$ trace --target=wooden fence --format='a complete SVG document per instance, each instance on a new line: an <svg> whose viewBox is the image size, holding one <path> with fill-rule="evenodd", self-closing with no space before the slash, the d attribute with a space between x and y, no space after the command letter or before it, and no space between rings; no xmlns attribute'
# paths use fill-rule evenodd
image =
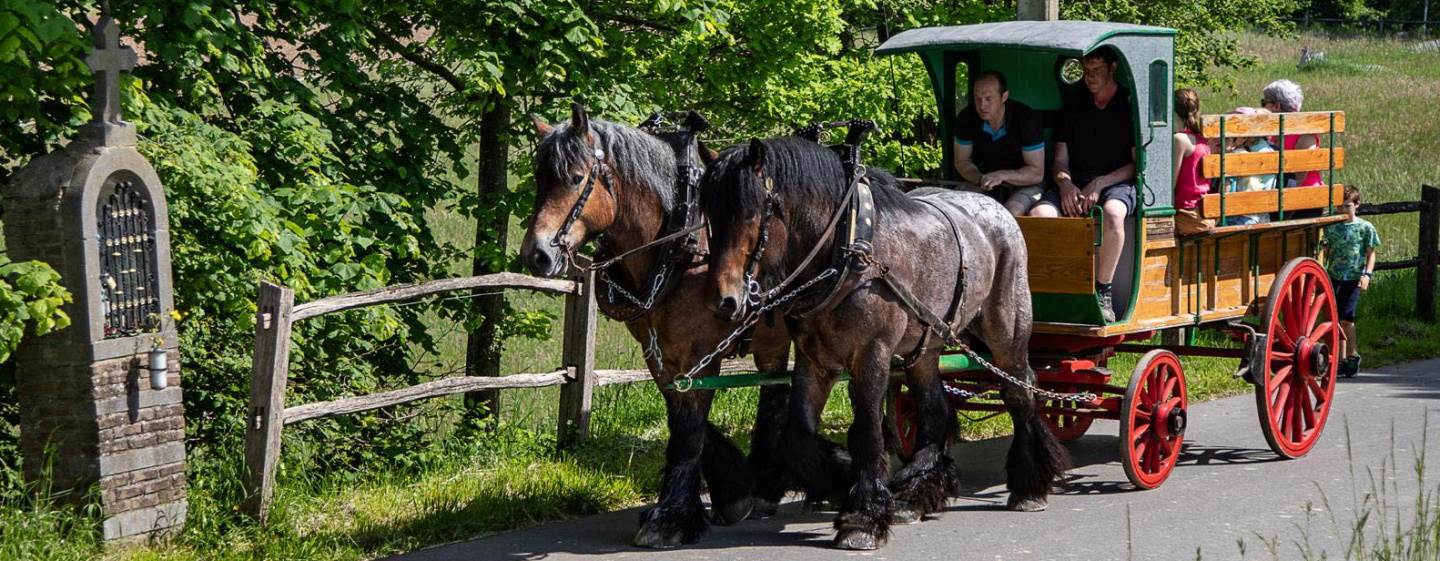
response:
<svg viewBox="0 0 1440 561"><path fill-rule="evenodd" d="M1436 321L1436 300L1437 267L1440 267L1440 188L1424 184L1421 188L1421 200L1368 204L1363 204L1357 211L1358 215L1382 215L1413 212L1419 213L1418 255L1410 259L1376 263L1376 270L1391 270L1416 268L1416 313L1419 318L1431 322Z"/></svg>
<svg viewBox="0 0 1440 561"><path fill-rule="evenodd" d="M648 370L596 370L594 362L597 320L593 272L570 280L543 279L510 273L437 280L336 296L296 305L291 288L269 283L260 283L252 372L249 420L246 433L246 499L242 510L264 522L268 515L284 426L312 419L354 413L430 398L480 390L560 386L558 441L563 445L583 439L588 433L592 393L596 386L650 380ZM463 376L438 379L413 386L366 395L286 407L285 394L289 368L292 325L303 320L340 311L416 299L441 293L481 289L525 289L565 296L562 368L553 371L496 377Z"/></svg>

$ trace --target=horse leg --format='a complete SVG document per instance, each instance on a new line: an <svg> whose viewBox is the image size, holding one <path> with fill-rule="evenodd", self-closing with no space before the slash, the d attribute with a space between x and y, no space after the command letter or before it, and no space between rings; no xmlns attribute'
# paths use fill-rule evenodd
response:
<svg viewBox="0 0 1440 561"><path fill-rule="evenodd" d="M702 472L709 491L712 505L711 522L724 526L732 525L748 517L753 509L752 494L755 487L755 480L743 454L737 446L712 423L706 422L707 435L701 457Z"/></svg>
<svg viewBox="0 0 1440 561"><path fill-rule="evenodd" d="M851 483L851 461L848 452L842 447L818 435L820 415L838 376L811 363L802 355L798 357L789 395L789 406L781 439L782 456L789 473L794 476L805 490L807 503L812 504L827 500L838 504Z"/></svg>
<svg viewBox="0 0 1440 561"><path fill-rule="evenodd" d="M889 349L879 343L870 346L853 367L849 391L854 417L849 433L848 443L857 475L835 524L838 531L834 543L839 548L857 550L872 550L883 546L888 540L891 517L892 498L888 485L888 456L883 442L884 401L889 385Z"/></svg>
<svg viewBox="0 0 1440 561"><path fill-rule="evenodd" d="M1069 453L1044 423L1037 411L1036 399L1032 392L1008 381L1002 385L1002 397L1012 421L1014 435L1008 452L1006 465L1007 489L1011 492L1006 506L1011 510L1031 512L1044 510L1048 504L1048 495L1052 484L1061 477L1070 465ZM1029 326L1019 321L1006 322L999 319L1003 314L985 314L982 324L984 339L994 355L994 366L1033 386L1038 379L1029 364L1028 350Z"/></svg>
<svg viewBox="0 0 1440 561"><path fill-rule="evenodd" d="M751 517L759 519L769 518L776 513L779 503L788 489L789 479L784 462L781 440L784 429L790 391L790 386L781 384L761 387L760 391L756 422L752 431L751 448L748 458L750 469L754 475L755 487ZM757 360L757 369L771 373L770 367L759 365Z"/></svg>
<svg viewBox="0 0 1440 561"><path fill-rule="evenodd" d="M908 382L918 407L918 436L912 461L893 476L889 486L895 497L894 523L918 523L925 515L943 510L947 497L959 494L959 467L948 454L948 443L955 427L953 411L946 397L943 382L939 375L938 360L935 352L927 352L907 372Z"/></svg>
<svg viewBox="0 0 1440 561"><path fill-rule="evenodd" d="M666 400L668 429L670 434L666 451L666 464L663 472L659 501L655 506L642 512L640 516L640 527L634 538L635 545L643 547L666 548L694 542L708 530L704 506L700 499L701 481L701 458L711 431L707 418L713 398L713 391L694 391L682 393L667 388L662 392Z"/></svg>

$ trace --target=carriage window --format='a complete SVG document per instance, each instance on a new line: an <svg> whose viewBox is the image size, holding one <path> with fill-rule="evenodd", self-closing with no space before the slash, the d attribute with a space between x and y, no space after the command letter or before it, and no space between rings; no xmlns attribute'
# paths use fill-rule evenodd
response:
<svg viewBox="0 0 1440 561"><path fill-rule="evenodd" d="M1083 78L1084 72L1083 66L1079 60L1074 58L1071 58L1064 61L1060 68L1059 78L1063 83L1068 85L1077 83Z"/></svg>
<svg viewBox="0 0 1440 561"><path fill-rule="evenodd" d="M1161 60L1155 60L1149 65L1150 113L1150 126L1167 126L1171 112L1169 105L1172 97L1170 93L1168 64Z"/></svg>

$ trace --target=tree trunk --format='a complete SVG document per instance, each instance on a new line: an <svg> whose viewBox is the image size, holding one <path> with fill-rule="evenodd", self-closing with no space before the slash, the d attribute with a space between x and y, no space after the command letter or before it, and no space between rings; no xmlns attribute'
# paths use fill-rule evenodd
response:
<svg viewBox="0 0 1440 561"><path fill-rule="evenodd" d="M496 105L482 115L479 147L478 192L480 204L475 234L472 274L479 275L503 271L509 219L508 213L494 210L505 208L500 202L508 192L508 138L506 133L510 119L510 108L499 100ZM497 336L497 328L505 309L504 294L495 293L477 297L473 301L477 313L482 319L478 329L467 334L466 373L473 376L499 376L501 364L501 341ZM499 389L465 393L465 406L473 417L498 416L500 401Z"/></svg>

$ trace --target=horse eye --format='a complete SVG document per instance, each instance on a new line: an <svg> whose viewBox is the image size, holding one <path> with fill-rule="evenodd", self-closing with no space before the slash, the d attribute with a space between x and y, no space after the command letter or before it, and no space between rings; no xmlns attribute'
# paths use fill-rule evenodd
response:
<svg viewBox="0 0 1440 561"><path fill-rule="evenodd" d="M585 176L580 174L572 174L570 177L570 181L571 185L576 186L580 185L585 179Z"/></svg>

